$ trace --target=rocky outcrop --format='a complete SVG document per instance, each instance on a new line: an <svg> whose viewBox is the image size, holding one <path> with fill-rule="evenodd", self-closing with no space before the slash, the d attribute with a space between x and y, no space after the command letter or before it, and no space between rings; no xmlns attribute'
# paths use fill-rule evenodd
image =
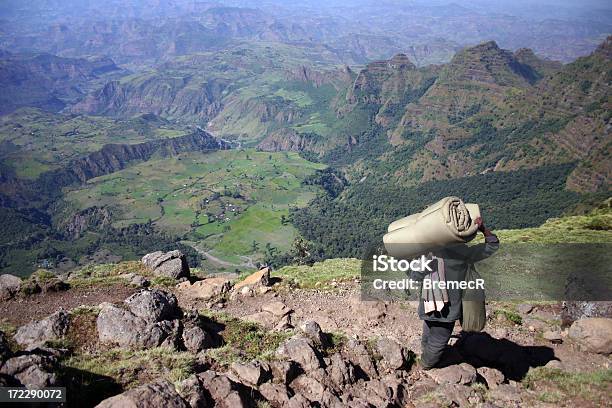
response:
<svg viewBox="0 0 612 408"><path fill-rule="evenodd" d="M588 351L600 354L608 355L612 354L612 319L608 318L586 318L575 321L570 328L568 333L570 338L578 342L582 347Z"/></svg>
<svg viewBox="0 0 612 408"><path fill-rule="evenodd" d="M313 133L299 133L291 129L281 129L271 133L267 136L257 145L257 149L261 151L275 152L278 151L294 151L299 152L304 151L319 152L323 149L319 144L323 141L322 137Z"/></svg>
<svg viewBox="0 0 612 408"><path fill-rule="evenodd" d="M169 277L176 279L183 278L189 278L190 272L186 257L182 252L178 250L167 252L158 251L145 255L141 260L144 265L152 271L155 275Z"/></svg>
<svg viewBox="0 0 612 408"><path fill-rule="evenodd" d="M1 365L0 370L0 374L7 376L17 382L18 385L25 386L29 388L41 388L59 385L57 370L57 359L52 356L31 353L20 355L10 358Z"/></svg>
<svg viewBox="0 0 612 408"><path fill-rule="evenodd" d="M107 399L98 404L96 408L113 408L128 407L151 408L163 407L170 408L188 408L190 407L181 397L177 392L174 386L168 381L161 380L142 385L129 390L123 393Z"/></svg>
<svg viewBox="0 0 612 408"><path fill-rule="evenodd" d="M270 285L270 268L266 267L250 275L243 280L235 284L232 291L240 291L245 288L253 289L259 287L266 287Z"/></svg>
<svg viewBox="0 0 612 408"><path fill-rule="evenodd" d="M162 346L173 348L178 346L182 325L179 319L181 312L177 305L177 301L174 295L157 289L151 290L143 289L131 296L124 301L123 308L107 303L100 305L101 309L96 323L99 341L103 343L115 344L124 347L140 349Z"/></svg>
<svg viewBox="0 0 612 408"><path fill-rule="evenodd" d="M82 88L99 75L119 70L112 60L105 58L91 60L60 57L48 54L29 55L19 54L0 55L0 85L4 91L0 99L0 114L4 114L24 106L33 106L52 111L59 111L68 103L74 102L83 96Z"/></svg>
<svg viewBox="0 0 612 408"><path fill-rule="evenodd" d="M66 235L72 239L78 239L86 230L99 229L109 226L112 222L111 213L108 208L94 206L78 212L72 215L72 216L65 226Z"/></svg>
<svg viewBox="0 0 612 408"><path fill-rule="evenodd" d="M61 338L67 333L70 322L70 318L69 313L63 310L59 311L40 321L34 322L21 327L17 331L14 337L15 341L29 350L39 347L44 347L48 341L57 340Z"/></svg>
<svg viewBox="0 0 612 408"><path fill-rule="evenodd" d="M239 384L229 379L227 375L211 370L191 376L179 384L179 392L183 399L192 407L204 407L237 408L246 407L250 406L249 399L246 389Z"/></svg>
<svg viewBox="0 0 612 408"><path fill-rule="evenodd" d="M212 300L229 291L231 287L231 280L224 277L212 277L197 281L192 284L191 282L187 281L181 283L177 286L177 290L181 291L186 296L193 299Z"/></svg>
<svg viewBox="0 0 612 408"><path fill-rule="evenodd" d="M21 287L22 281L19 277L13 275L7 274L2 274L0 277L0 301L7 300L13 298L17 294L18 294Z"/></svg>
<svg viewBox="0 0 612 408"><path fill-rule="evenodd" d="M100 89L90 94L82 101L72 107L71 111L77 113L125 117L141 114L152 113L159 116L186 119L192 122L206 122L212 118L220 111L223 92L231 82L227 79L210 77L204 80L188 73L178 77L175 70L172 75L156 74L144 74L141 78L137 78L132 81L110 81Z"/></svg>

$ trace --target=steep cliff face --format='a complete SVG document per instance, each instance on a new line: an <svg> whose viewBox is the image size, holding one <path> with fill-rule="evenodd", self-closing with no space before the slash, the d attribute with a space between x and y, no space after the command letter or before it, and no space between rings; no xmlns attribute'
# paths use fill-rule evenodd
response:
<svg viewBox="0 0 612 408"><path fill-rule="evenodd" d="M125 168L130 162L148 160L155 154L165 157L172 156L182 152L197 151L226 150L230 148L229 143L218 139L203 130L198 130L191 134L174 138L129 145L114 144L106 145L99 151L90 154L71 163L63 169L43 174L36 182L49 192L49 188L59 188L76 183L82 183L92 178L111 173Z"/></svg>
<svg viewBox="0 0 612 408"><path fill-rule="evenodd" d="M35 180L26 180L18 178L8 169L0 173L0 204L10 207L16 207L42 205L51 198L62 194L62 187L83 183L92 178L115 172L124 168L134 161L144 161L149 159L154 155L165 157L173 156L183 152L225 150L232 147L229 143L214 137L205 131L198 130L190 134L168 139L157 140L134 144L108 144L98 151L89 154L81 158L72 161L59 169L43 173Z"/></svg>
<svg viewBox="0 0 612 408"><path fill-rule="evenodd" d="M297 151L295 152L307 151L315 153L319 153L322 151L321 138L319 135L311 133L298 133L291 129L282 129L272 133L257 145L258 150L271 152L280 151Z"/></svg>
<svg viewBox="0 0 612 408"><path fill-rule="evenodd" d="M189 74L176 77L168 76L161 74L146 74L133 80L125 82L113 81L109 82L100 90L88 95L86 99L71 108L71 112L122 117L127 117L141 113L151 113L172 119L180 119L204 123L216 115L220 111L222 93L229 84L228 80L217 78L211 78L205 81L196 80Z"/></svg>

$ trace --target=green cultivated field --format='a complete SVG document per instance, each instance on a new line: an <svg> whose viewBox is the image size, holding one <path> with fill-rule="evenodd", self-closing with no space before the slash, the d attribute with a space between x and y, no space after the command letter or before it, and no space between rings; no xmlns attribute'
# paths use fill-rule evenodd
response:
<svg viewBox="0 0 612 408"><path fill-rule="evenodd" d="M237 266L245 262L245 255L257 260L270 245L281 251L288 250L297 232L286 219L290 206L304 206L318 193L318 187L301 185L303 178L326 166L304 160L296 153L266 153L249 149L222 151L204 154L198 153L182 154L176 157L164 159L154 159L115 173L90 180L85 187L68 192L66 198L71 209L82 209L94 206L107 206L112 209L114 226L120 227L152 220L158 229L184 237L198 248L223 261L228 266Z"/></svg>
<svg viewBox="0 0 612 408"><path fill-rule="evenodd" d="M148 115L122 120L114 120L109 118L80 115L68 115L54 114L31 108L23 108L0 118L0 161L14 170L17 177L34 179L44 172L66 165L69 161L99 150L106 144L135 144L153 140L179 136L189 133L180 126L173 125L152 115Z"/></svg>

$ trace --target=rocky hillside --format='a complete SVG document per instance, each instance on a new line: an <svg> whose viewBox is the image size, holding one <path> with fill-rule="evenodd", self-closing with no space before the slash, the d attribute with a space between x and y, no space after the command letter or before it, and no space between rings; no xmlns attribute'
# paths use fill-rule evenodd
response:
<svg viewBox="0 0 612 408"><path fill-rule="evenodd" d="M238 280L226 276L202 277L198 271L190 270L179 251L151 253L138 262L88 267L60 277L42 271L26 280L3 274L0 283L2 322L0 369L3 385L60 386L68 387L68 406L114 407L132 403L144 406L212 407L333 407L510 406L548 406L552 403L595 407L605 403L610 385L609 357L612 322L609 309L562 308L556 303L489 303L486 332L462 336L458 325L440 368L424 371L418 362L421 324L411 302L364 302L359 295L359 260L334 260L308 267L288 267L271 273L266 268Z"/></svg>
<svg viewBox="0 0 612 408"><path fill-rule="evenodd" d="M14 55L5 51L0 57L0 84L4 90L0 99L0 114L5 114L23 106L36 107L51 111L59 111L68 104L74 103L85 95L89 88L98 78L121 72L111 59L107 58L83 59L63 58L48 54L24 55Z"/></svg>
<svg viewBox="0 0 612 408"><path fill-rule="evenodd" d="M568 180L567 187L579 191L594 191L608 188L611 170L604 157L610 149L606 95L610 93L610 63L609 38L590 56L564 66L538 58L530 51L524 49L513 53L500 49L493 41L461 51L447 64L438 69L415 69L403 56L401 65L392 60L369 65L359 75L352 90L348 94L348 100L375 110L374 121L381 126L391 143L402 148L391 151L391 157L400 153L404 158L406 147L413 146L414 153L409 163L398 163L393 172L399 183L423 182L434 179L456 178L487 171L506 171L565 162L575 162L579 164Z"/></svg>

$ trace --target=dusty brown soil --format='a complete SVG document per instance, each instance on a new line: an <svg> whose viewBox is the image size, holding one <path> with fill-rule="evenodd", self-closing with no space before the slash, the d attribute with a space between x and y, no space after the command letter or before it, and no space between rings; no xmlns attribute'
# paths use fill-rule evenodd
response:
<svg viewBox="0 0 612 408"><path fill-rule="evenodd" d="M0 319L15 326L20 326L29 322L41 319L53 313L61 308L68 310L72 309L81 305L95 306L103 302L110 302L112 303L121 302L135 291L136 289L119 284L104 286L71 288L65 291L43 293L20 297L6 301L0 302Z"/></svg>

